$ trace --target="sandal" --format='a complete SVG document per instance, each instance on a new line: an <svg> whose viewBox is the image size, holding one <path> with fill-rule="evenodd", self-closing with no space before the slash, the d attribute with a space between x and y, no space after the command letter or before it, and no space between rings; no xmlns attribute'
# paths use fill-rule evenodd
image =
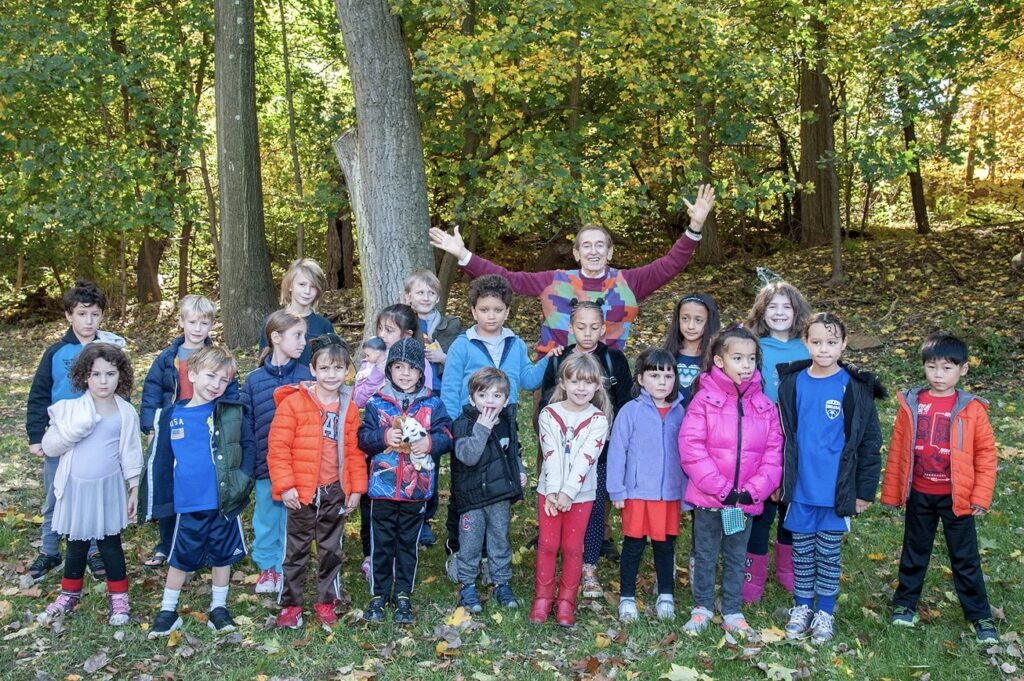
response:
<svg viewBox="0 0 1024 681"><path fill-rule="evenodd" d="M157 569L163 566L166 562L169 556L160 550L156 550L150 557L143 562L143 567L150 569Z"/></svg>

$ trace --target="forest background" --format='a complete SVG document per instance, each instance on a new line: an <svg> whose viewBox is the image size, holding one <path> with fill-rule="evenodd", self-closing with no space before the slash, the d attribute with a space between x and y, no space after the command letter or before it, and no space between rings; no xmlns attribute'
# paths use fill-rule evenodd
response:
<svg viewBox="0 0 1024 681"><path fill-rule="evenodd" d="M1024 510L1012 502L1023 491L1024 301L1021 272L1011 268L1024 224L1024 41L1019 1L741 0L708 2L552 0L509 2L418 0L206 2L195 0L88 0L66 3L10 1L0 14L0 350L7 359L0 384L0 661L14 678L190 676L194 678L498 678L504 676L606 678L1018 678ZM884 626L901 533L899 516L872 508L848 542L842 631L836 645L820 651L777 641L787 599L776 586L750 615L765 643L745 647L717 635L693 640L652 621L621 629L614 619L616 568L602 563L607 598L592 601L574 632L529 628L522 613L467 619L456 611L438 552L424 554L415 630L367 629L357 619L365 593L354 552L347 551L344 579L355 604L338 635L309 628L293 636L280 636L266 624L274 605L248 593L251 568L235 573L231 605L243 624L240 634L221 641L204 632L201 607L171 645L145 643L145 624L159 600L159 578L132 565L133 627L115 634L104 623L104 601L97 595L60 631L35 628L31 618L52 596L52 583L29 588L21 583L37 532L38 471L23 442L24 399L41 349L64 331L58 297L78 275L94 279L111 297L109 328L128 336L137 375L174 334L174 302L186 292L203 292L222 302L219 337L240 348L243 369L252 368L255 324L276 301L272 284L299 253L325 263L331 288L322 308L352 341L379 300L359 276L371 265L396 286L410 261L434 265L453 294L448 310L470 319L454 268L427 247L426 226L461 227L471 248L512 268L537 269L570 265L571 234L586 221L604 223L616 236L615 265L636 266L665 251L686 226L685 198L700 181L714 184L719 195L695 263L645 304L633 334L635 347L661 341L673 302L684 289L703 288L717 296L725 319L742 318L757 286L756 266L767 265L802 287L816 308L839 310L857 333L849 359L869 364L892 390L921 380L915 350L923 334L941 326L966 336L974 354L966 386L988 397L1002 460L995 510L980 526L982 552L1004 644L978 650L959 616L941 548L923 598L924 629L894 632ZM416 218L389 233L380 215L360 213L348 145L374 134L418 137L422 195L389 196ZM251 79L239 78L235 91L253 100L246 187L259 193L241 197L222 171L216 90L232 76L214 77L217 37L236 21L250 30ZM414 128L359 130L358 67L370 44L405 58L416 120ZM511 326L534 339L540 313L535 301L519 300ZM517 547L534 532L530 508L518 507L514 530ZM151 548L151 527L127 539L130 563ZM245 305L228 304L226 278L257 292ZM517 552L516 586L529 592L531 554ZM203 603L209 582L201 580L186 598ZM895 403L892 397L879 407L887 433ZM685 606L688 575L682 564L678 592ZM229 4L242 14L218 24Z"/></svg>

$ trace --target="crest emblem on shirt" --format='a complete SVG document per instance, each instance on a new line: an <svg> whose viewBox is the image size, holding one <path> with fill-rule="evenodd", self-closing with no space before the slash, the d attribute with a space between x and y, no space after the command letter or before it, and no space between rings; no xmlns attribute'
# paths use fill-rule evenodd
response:
<svg viewBox="0 0 1024 681"><path fill-rule="evenodd" d="M825 412L827 417L831 420L836 419L842 412L841 401L834 399L828 399L825 404Z"/></svg>

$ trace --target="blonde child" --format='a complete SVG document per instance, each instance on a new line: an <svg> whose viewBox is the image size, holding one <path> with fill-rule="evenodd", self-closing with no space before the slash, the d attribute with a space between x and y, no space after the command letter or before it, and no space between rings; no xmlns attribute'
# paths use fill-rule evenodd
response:
<svg viewBox="0 0 1024 681"><path fill-rule="evenodd" d="M781 365L778 404L786 437L781 502L790 504L783 521L786 529L793 533L794 600L785 629L787 638L798 639L810 634L812 643L823 643L833 638L835 626L834 611L840 588L842 536L850 529L851 517L865 511L874 500L880 476L881 429L874 400L885 398L885 391L874 375L839 361L847 343L846 326L832 313L817 313L810 318L802 334L811 359Z"/></svg>
<svg viewBox="0 0 1024 681"><path fill-rule="evenodd" d="M777 365L810 358L801 337L801 333L811 312L807 301L798 289L785 281L778 280L763 287L757 295L745 323L758 340L762 355L760 370L764 381L764 394L774 401L777 400L779 380ZM786 507L779 508L777 494L764 501L764 511L755 517L747 549L745 577L743 588L743 600L746 605L758 602L763 596L769 561L768 552L771 529L777 514L785 517ZM793 589L792 534L779 522L775 547L776 580L790 593Z"/></svg>
<svg viewBox="0 0 1024 681"><path fill-rule="evenodd" d="M246 415L245 424L256 444L255 476L255 504L252 521L254 536L252 547L252 558L261 572L255 586L255 593L279 593L283 582L283 563L286 541L286 509L280 501L273 498L268 462L268 438L276 410L275 391L284 385L294 385L313 378L310 368L299 360L306 346L306 320L285 310L279 310L269 315L263 332L270 344L260 352L257 368L248 375L241 392L241 399Z"/></svg>
<svg viewBox="0 0 1024 681"><path fill-rule="evenodd" d="M632 392L635 397L617 412L608 451L608 493L615 507L622 511L623 546L620 564L620 588L619 617L622 622L634 621L638 615L635 595L637 574L648 537L651 541L657 577L658 593L655 609L658 619L674 619L675 540L679 533L680 505L686 486L686 479L680 464L677 435L683 419L682 399L679 393L675 357L664 349L650 348L641 353L636 361Z"/></svg>
<svg viewBox="0 0 1024 681"><path fill-rule="evenodd" d="M404 282L403 302L412 307L418 317L419 329L424 343L426 360L430 363L434 376L438 379L434 388L435 392L440 392L440 381L447 357L446 353L454 340L461 332L461 322L457 317L444 315L437 307L441 291L441 284L435 274L427 270L416 270L407 276Z"/></svg>
<svg viewBox="0 0 1024 681"><path fill-rule="evenodd" d="M160 420L161 412L179 401L192 399L192 384L188 381L189 358L196 350L211 345L210 334L215 320L216 306L207 296L191 294L183 297L178 303L178 325L183 333L155 358L145 378L142 390L140 414L141 431L147 435L147 444L151 443L156 435L155 427ZM174 526L174 515L162 519L158 522L159 536L158 544L143 564L146 568L155 569L164 565L171 548ZM227 398L234 400L239 398L238 380L233 380L224 393Z"/></svg>
<svg viewBox="0 0 1024 681"><path fill-rule="evenodd" d="M685 404L692 393L692 385L701 371L711 340L720 328L719 315L715 301L710 295L700 292L693 292L685 294L676 304L667 331L663 348L675 357L680 392Z"/></svg>
<svg viewBox="0 0 1024 681"><path fill-rule="evenodd" d="M777 488L781 478L783 440L779 418L772 401L763 394L758 368L760 352L756 337L741 326L731 326L715 336L710 345L708 366L698 379L678 437L681 464L688 479L685 500L694 507L692 590L696 604L683 630L697 635L710 625L715 603L715 579L720 555L722 562L721 599L722 629L747 636L753 632L741 610L745 551L751 528L751 516L761 513L763 503Z"/></svg>
<svg viewBox="0 0 1024 681"><path fill-rule="evenodd" d="M69 373L73 389L87 391L79 398L62 400L49 407L50 423L41 443L45 455L59 460L54 486L56 501L53 518L53 531L68 538L60 595L38 617L41 624L72 612L80 600L90 540L95 540L105 565L109 606L109 624L117 626L128 623L130 613L125 559L121 541L121 531L135 518L142 461L138 415L127 400L131 394L133 378L131 364L122 350L108 343L91 343L81 351ZM125 482L131 490L126 494Z"/></svg>
<svg viewBox="0 0 1024 681"><path fill-rule="evenodd" d="M284 310L305 320L307 326L306 333L307 344L299 360L303 364L310 365L310 342L313 338L336 331L330 321L316 312L316 308L322 299L327 285L326 277L321 267L314 259L302 258L292 262L282 279L279 300ZM259 344L261 352L268 344L268 339L262 331Z"/></svg>
<svg viewBox="0 0 1024 681"><path fill-rule="evenodd" d="M603 384L604 373L594 356L576 352L563 362L559 374L559 383L552 402L540 412L538 444L544 459L537 486L539 537L535 579L535 596L529 617L532 623L542 623L548 618L554 601L556 562L560 551L562 555L562 568L554 619L560 626L574 626L577 592L582 574L583 542L594 499L597 480L595 465L609 434L611 403Z"/></svg>
<svg viewBox="0 0 1024 681"><path fill-rule="evenodd" d="M274 497L287 507L287 531L282 590L278 601L283 607L277 619L278 628L298 628L302 626L302 601L311 544L316 541L319 563L314 610L322 625L330 627L337 623L336 603L341 594L339 582L344 514L356 508L367 487L365 456L358 446L359 410L351 401L351 389L344 383L349 374L350 359L346 343L335 334L327 334L312 340L312 370L315 380L284 386L275 391L274 398L278 405L269 434L268 464Z"/></svg>

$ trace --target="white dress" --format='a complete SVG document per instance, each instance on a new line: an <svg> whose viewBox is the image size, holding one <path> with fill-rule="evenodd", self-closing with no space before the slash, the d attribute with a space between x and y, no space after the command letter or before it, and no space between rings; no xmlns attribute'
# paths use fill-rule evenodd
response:
<svg viewBox="0 0 1024 681"><path fill-rule="evenodd" d="M52 524L54 531L73 540L97 539L118 534L128 525L126 485L119 450L122 424L120 414L116 411L100 420L90 434L75 444L70 473L63 493L56 503Z"/></svg>

